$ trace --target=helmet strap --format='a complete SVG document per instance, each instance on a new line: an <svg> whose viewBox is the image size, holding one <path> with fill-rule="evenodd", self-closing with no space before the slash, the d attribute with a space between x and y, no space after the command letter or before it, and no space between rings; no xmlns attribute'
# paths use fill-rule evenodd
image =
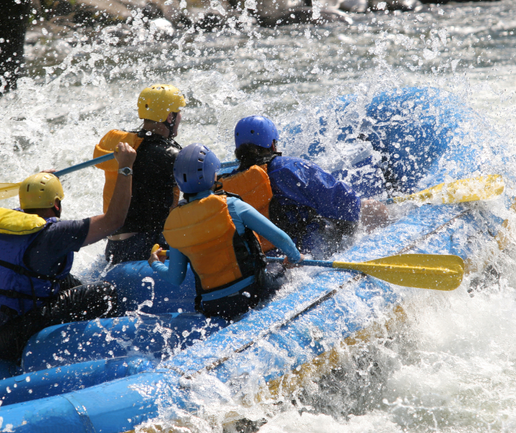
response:
<svg viewBox="0 0 516 433"><path fill-rule="evenodd" d="M178 113L174 113L174 114L173 118L171 122L168 122L168 120L162 122L167 128L169 132L168 138L173 138L172 135L173 130L176 122L177 116Z"/></svg>
<svg viewBox="0 0 516 433"><path fill-rule="evenodd" d="M223 186L224 185L220 182L216 180L214 183L214 186L212 187L213 191L217 191L222 190Z"/></svg>

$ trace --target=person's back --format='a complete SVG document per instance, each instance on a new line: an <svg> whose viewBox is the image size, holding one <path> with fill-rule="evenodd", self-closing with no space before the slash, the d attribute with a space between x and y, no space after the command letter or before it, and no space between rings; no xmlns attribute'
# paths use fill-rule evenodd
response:
<svg viewBox="0 0 516 433"><path fill-rule="evenodd" d="M180 148L169 140L157 134L153 134L145 137L137 151L137 157L133 167L133 194L126 221L118 233L150 233L161 232L165 221L171 208L174 204L176 183L174 179L172 168ZM149 255L147 251L145 258Z"/></svg>
<svg viewBox="0 0 516 433"><path fill-rule="evenodd" d="M117 314L117 299L115 287L103 282L83 286L70 274L74 255L82 247L98 241L112 233L123 224L131 198L131 177L119 173L109 209L103 214L81 220L64 221L60 219L64 193L58 178L49 173L39 173L26 179L20 186L20 210L0 210L0 233L0 359L18 361L25 343L33 334L46 327L54 324L80 320L87 320ZM136 153L127 143L120 143L115 157L125 169L131 170Z"/></svg>
<svg viewBox="0 0 516 433"><path fill-rule="evenodd" d="M196 308L207 315L219 315L230 319L253 307L277 288L277 284L272 285L264 271L266 262L253 230L267 238L286 253L292 262L300 261L301 256L288 236L253 208L238 198L211 192L220 163L216 156L204 146L197 144L184 148L178 156L174 170L178 184L185 195L185 203L172 210L165 225L164 234L171 247L169 254L170 263L168 268L158 262L156 252L149 260L153 268L163 277L174 284L180 284L184 278L188 262L196 276L196 285L197 293Z"/></svg>
<svg viewBox="0 0 516 433"><path fill-rule="evenodd" d="M181 146L173 140L177 133L181 117L180 109L185 106L185 101L179 90L173 86L157 84L142 90L138 99L138 115L144 122L142 129L135 132L127 132L114 130L107 133L95 148L94 157L101 156L111 151L120 139L127 140L137 152L137 157L133 167L133 196L124 226L109 238L106 248L106 259L114 263L146 259L154 243L166 243L161 233L170 209L177 204L179 195L173 174L173 164ZM105 172L106 181L104 188L104 210L108 206L113 183L112 178L118 167L116 162L111 161L97 165Z"/></svg>
<svg viewBox="0 0 516 433"><path fill-rule="evenodd" d="M363 204L358 196L349 186L337 180L314 163L298 158L286 157L277 152L276 145L279 135L273 122L263 116L250 116L240 120L235 127L235 154L240 163L239 168L233 173L220 179L224 190L238 195L258 209L264 215L294 238L298 247L305 251L314 252L322 244L326 247L330 245L337 247L344 235L352 235L361 218L361 208ZM272 248L267 243L263 243L265 250Z"/></svg>

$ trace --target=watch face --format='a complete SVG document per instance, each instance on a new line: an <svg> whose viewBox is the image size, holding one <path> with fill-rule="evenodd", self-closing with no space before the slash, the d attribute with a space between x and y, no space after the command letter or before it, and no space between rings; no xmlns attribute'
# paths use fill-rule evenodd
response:
<svg viewBox="0 0 516 433"><path fill-rule="evenodd" d="M124 167L124 168L119 169L119 172L124 175L127 176L132 174L132 170L128 167Z"/></svg>

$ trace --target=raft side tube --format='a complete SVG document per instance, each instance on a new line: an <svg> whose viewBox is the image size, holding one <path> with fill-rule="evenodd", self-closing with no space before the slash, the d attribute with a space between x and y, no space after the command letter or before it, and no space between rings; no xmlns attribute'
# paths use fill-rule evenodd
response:
<svg viewBox="0 0 516 433"><path fill-rule="evenodd" d="M1 408L9 405L48 397L86 388L120 378L138 374L145 371L149 371L157 366L157 361L139 357L126 357L106 360L92 361L55 368L51 368L41 371L21 375L0 381Z"/></svg>

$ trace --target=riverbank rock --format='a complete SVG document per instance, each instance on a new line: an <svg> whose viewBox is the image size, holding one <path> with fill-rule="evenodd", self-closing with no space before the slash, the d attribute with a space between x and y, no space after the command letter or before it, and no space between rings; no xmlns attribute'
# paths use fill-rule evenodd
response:
<svg viewBox="0 0 516 433"><path fill-rule="evenodd" d="M32 2L33 11L37 18L36 25L41 27L45 22L47 34L57 34L78 27L92 27L129 24L136 19L147 21L164 18L176 28L191 27L201 30L208 30L225 26L230 19L233 24L244 14L259 25L269 27L299 23L306 24L321 24L331 22L349 23L353 21L347 12L358 12L396 10L415 10L421 3L417 0L330 0L322 7L318 4L312 5L312 0L289 1L285 0L257 0L251 8L244 0L224 0L214 3L207 0L108 0L35 0L27 0Z"/></svg>
<svg viewBox="0 0 516 433"><path fill-rule="evenodd" d="M30 12L30 3L27 1L19 1L10 0L2 4L2 12L0 15L0 92L3 88L6 91L16 88L17 78L23 74L24 40L28 22L24 17Z"/></svg>
<svg viewBox="0 0 516 433"><path fill-rule="evenodd" d="M15 87L17 78L23 72L24 44L35 45L40 42L44 45L46 40L61 39L74 43L74 35L94 39L102 32L109 37L110 43L130 43L132 38L142 38L142 34L148 33L143 39L163 41L176 37L178 33L192 29L196 31L210 31L226 27L246 26L255 24L266 27L297 24L321 25L334 22L350 25L353 21L353 13L400 11L417 11L423 8L423 3L444 3L449 0L325 0L323 7L319 1L312 5L312 0L219 0L215 2L210 0L2 0L2 13L0 17L0 92Z"/></svg>
<svg viewBox="0 0 516 433"><path fill-rule="evenodd" d="M316 10L310 7L298 7L294 8L289 8L285 10L263 11L253 13L259 25L266 27L273 27L282 25L301 24L310 24L319 25L334 22L341 22L347 24L352 24L353 22L349 15L336 8L328 8Z"/></svg>

